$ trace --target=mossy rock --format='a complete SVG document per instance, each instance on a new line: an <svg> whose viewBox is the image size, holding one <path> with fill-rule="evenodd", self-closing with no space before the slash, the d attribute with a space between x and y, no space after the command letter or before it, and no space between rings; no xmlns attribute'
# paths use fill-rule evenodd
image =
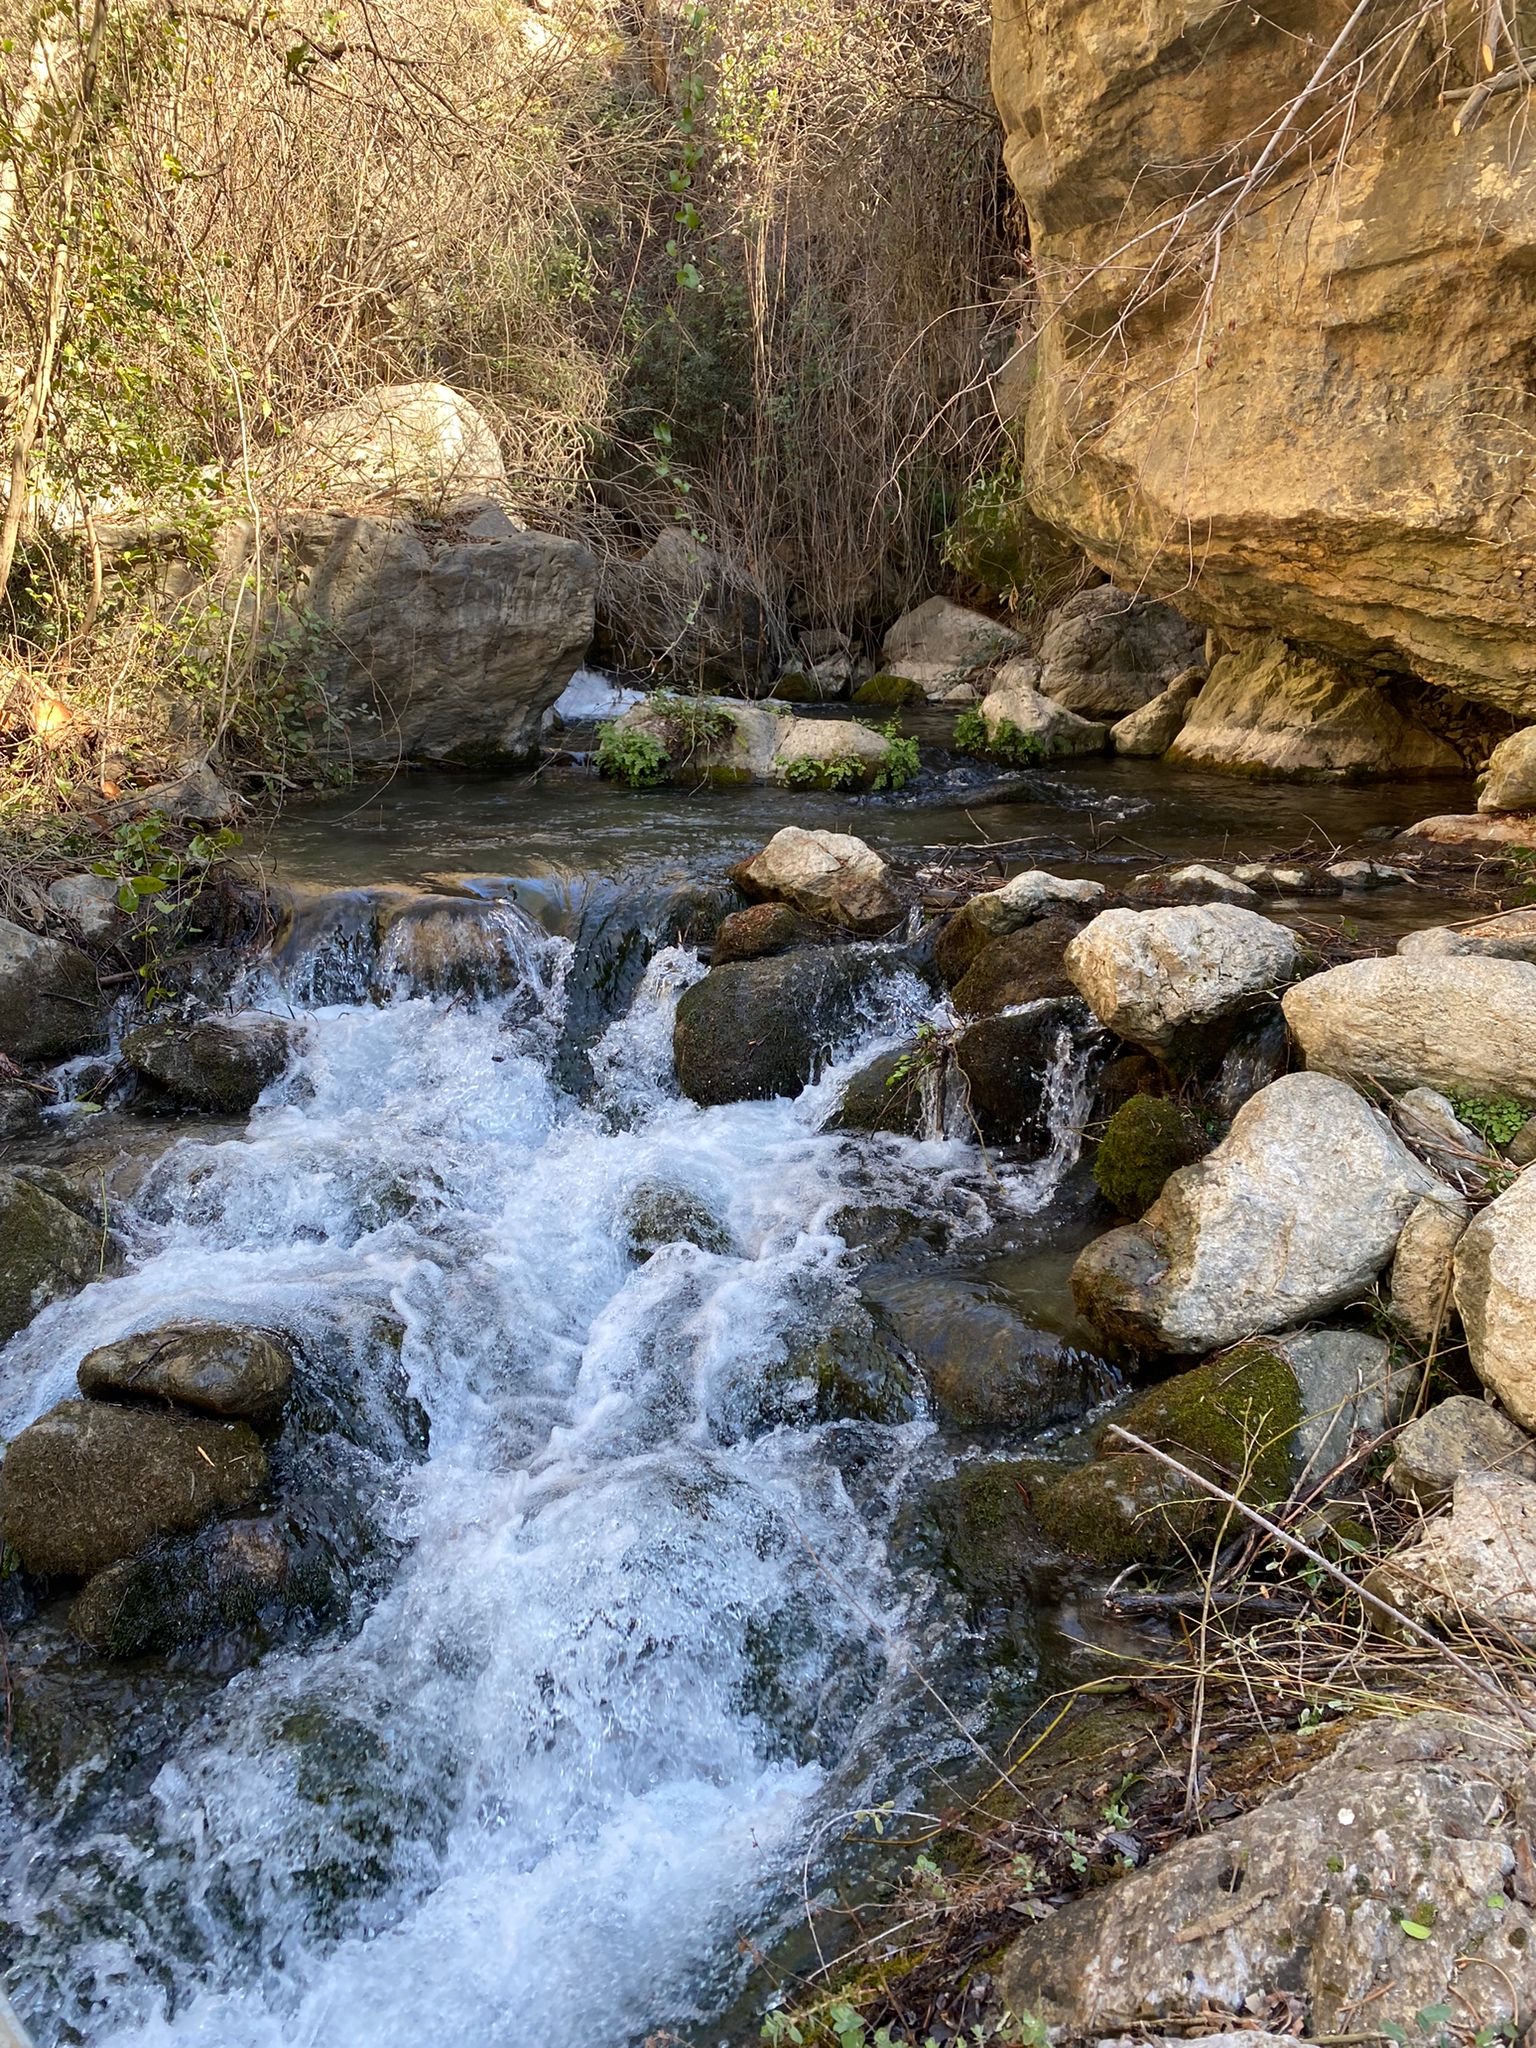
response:
<svg viewBox="0 0 1536 2048"><path fill-rule="evenodd" d="M1208 1151L1210 1141L1187 1110L1169 1100L1142 1093L1131 1097L1112 1115L1093 1160L1093 1178L1102 1195L1125 1217L1140 1218L1157 1198L1172 1173L1197 1161Z"/></svg>
<svg viewBox="0 0 1536 2048"><path fill-rule="evenodd" d="M855 1315L830 1327L793 1361L798 1371L813 1379L816 1387L815 1419L819 1422L850 1420L892 1425L909 1422L917 1418L921 1408L911 1372L876 1319Z"/></svg>
<svg viewBox="0 0 1536 2048"><path fill-rule="evenodd" d="M1082 927L1077 920L1049 917L1007 936L990 940L977 950L968 967L952 986L954 1005L960 1014L971 1017L995 1016L1005 1008L1018 1007L1046 998L1071 998L1077 993L1063 966L1064 951Z"/></svg>
<svg viewBox="0 0 1536 2048"><path fill-rule="evenodd" d="M79 1289L116 1265L117 1254L99 1222L91 1225L26 1177L0 1172L0 1343L27 1325L43 1306Z"/></svg>
<svg viewBox="0 0 1536 2048"><path fill-rule="evenodd" d="M1013 1600L1019 1594L1031 1570L1045 1560L1049 1549L1038 1512L1039 1499L1057 1469L1037 1459L1011 1459L969 1463L933 1488L925 1506L937 1536L944 1565L961 1590L977 1601Z"/></svg>
<svg viewBox="0 0 1536 2048"><path fill-rule="evenodd" d="M852 1077L845 1087L841 1103L824 1128L829 1130L891 1133L920 1139L926 1131L922 1072L912 1064L912 1047L884 1053Z"/></svg>
<svg viewBox="0 0 1536 2048"><path fill-rule="evenodd" d="M866 706L901 708L922 705L926 700L921 685L909 678L884 672L871 676L853 692L853 703Z"/></svg>
<svg viewBox="0 0 1536 2048"><path fill-rule="evenodd" d="M656 1180L641 1182L627 1195L619 1225L621 1239L632 1256L644 1260L668 1244L685 1242L714 1255L728 1256L738 1250L731 1232L698 1195L674 1183Z"/></svg>
<svg viewBox="0 0 1536 2048"><path fill-rule="evenodd" d="M251 1012L227 1018L209 1018L187 1027L173 1022L147 1024L125 1036L122 1049L127 1064L180 1104L217 1113L238 1114L250 1111L266 1086L285 1070L292 1046L292 1029L284 1020Z"/></svg>
<svg viewBox="0 0 1536 2048"><path fill-rule="evenodd" d="M717 966L679 998L674 1029L674 1059L680 1087L689 1098L703 1106L795 1095L819 1076L834 1048L851 1034L870 986L894 965L897 957L888 949L853 946L801 949L787 954Z"/></svg>
<svg viewBox="0 0 1536 2048"><path fill-rule="evenodd" d="M1294 1370L1276 1350L1256 1339L1141 1393L1115 1418L1127 1431L1254 1504L1266 1507L1286 1498L1292 1482L1304 1405ZM1226 1511L1223 1505L1146 1453L1114 1447L1119 1440L1108 1438L1108 1448L1087 1465L1064 1474L1039 1497L1039 1516L1046 1533L1064 1549L1115 1570L1133 1562L1170 1563L1212 1532Z"/></svg>

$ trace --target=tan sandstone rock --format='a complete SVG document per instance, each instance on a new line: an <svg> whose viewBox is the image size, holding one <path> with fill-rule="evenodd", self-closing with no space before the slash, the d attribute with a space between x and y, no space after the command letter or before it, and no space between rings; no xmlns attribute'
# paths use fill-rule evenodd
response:
<svg viewBox="0 0 1536 2048"><path fill-rule="evenodd" d="M1116 754L1137 758L1157 758L1165 754L1181 731L1191 708L1207 677L1204 669L1190 669L1177 677L1152 700L1118 720L1111 729L1111 743Z"/></svg>
<svg viewBox="0 0 1536 2048"><path fill-rule="evenodd" d="M1522 728L1495 747L1490 757L1485 781L1479 795L1478 808L1481 813L1521 812L1536 809L1536 725Z"/></svg>
<svg viewBox="0 0 1536 2048"><path fill-rule="evenodd" d="M1031 657L1009 662L997 675L981 704L981 715L994 742L1004 735L1004 727L1036 743L1041 759L1104 752L1109 738L1107 725L1081 717L1042 693L1038 686L1041 668Z"/></svg>
<svg viewBox="0 0 1536 2048"><path fill-rule="evenodd" d="M1423 1198L1411 1212L1398 1240L1391 1267L1389 1301L1391 1318L1400 1330L1426 1349L1441 1335L1453 1311L1452 1278L1455 1249L1467 1227L1470 1213L1465 1200L1448 1188Z"/></svg>
<svg viewBox="0 0 1536 2048"><path fill-rule="evenodd" d="M1010 171L1027 209L1041 300L1027 385L1025 480L1030 504L1124 583L1171 599L1206 624L1268 632L1422 677L1515 712L1536 715L1536 436L1525 368L1536 336L1536 300L1525 284L1536 247L1536 135L1491 112L1461 134L1437 94L1479 76L1475 17L1457 24L1448 72L1414 59L1396 73L1392 105L1342 129L1316 99L1283 135L1279 123L1351 15L1350 0L1322 0L1304 14L1212 9L1201 0L995 0L993 75ZM1274 136L1277 175L1252 204L1212 201L1176 254L1180 289L1158 291L1145 268L1164 239L1156 227L1260 154ZM1367 9L1338 53L1340 77L1354 59L1396 67ZM1210 237L1226 210L1219 266L1210 265ZM1119 327L1140 287L1145 303Z"/></svg>
<svg viewBox="0 0 1536 2048"><path fill-rule="evenodd" d="M887 932L903 912L904 903L885 862L860 838L828 831L785 827L759 853L739 866L732 877L751 899L786 902L802 912L857 931Z"/></svg>
<svg viewBox="0 0 1536 2048"><path fill-rule="evenodd" d="M1536 1105L1536 967L1522 961L1468 954L1414 954L1355 960L1294 985L1282 999L1286 1020L1310 1067L1328 1073L1368 1077L1393 1089L1423 1085L1456 1093L1510 1097Z"/></svg>
<svg viewBox="0 0 1536 2048"><path fill-rule="evenodd" d="M1466 1333L1471 1359L1479 1378L1521 1427L1536 1430L1536 1172L1527 1168L1504 1194L1479 1213L1459 1242L1455 1259L1454 1296Z"/></svg>

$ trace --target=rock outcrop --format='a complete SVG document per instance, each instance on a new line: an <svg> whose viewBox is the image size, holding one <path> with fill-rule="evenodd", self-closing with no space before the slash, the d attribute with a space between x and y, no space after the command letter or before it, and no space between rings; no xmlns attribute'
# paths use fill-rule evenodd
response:
<svg viewBox="0 0 1536 2048"><path fill-rule="evenodd" d="M1260 1091L1237 1114L1228 1137L1203 1161L1174 1173L1140 1223L1110 1232L1085 1248L1072 1271L1073 1292L1083 1312L1115 1339L1175 1354L1196 1354L1254 1333L1279 1331L1345 1305L1363 1294L1391 1257L1403 1227L1420 1199L1440 1185L1398 1139L1385 1118L1341 1082L1316 1074L1289 1074Z"/></svg>
<svg viewBox="0 0 1536 2048"><path fill-rule="evenodd" d="M1170 606L1136 596L1111 584L1101 584L1072 596L1048 617L1040 644L1041 692L1090 720L1118 720L1156 700L1177 677L1203 662L1204 634Z"/></svg>
<svg viewBox="0 0 1536 2048"><path fill-rule="evenodd" d="M1536 242L1536 137L1497 102L1462 133L1438 96L1481 77L1476 16L1455 23L1449 53L1409 52L1407 37L1336 0L1296 13L1212 9L1183 0L996 0L993 72L1012 177L1027 209L1042 318L1015 385L1026 398L1026 489L1032 507L1126 585L1172 599L1202 623L1278 634L1378 668L1414 674L1513 712L1536 715L1534 405L1527 373L1536 327L1529 273ZM1371 85L1349 121L1346 83L1357 60L1392 85L1384 108ZM1346 24L1350 29L1310 94L1307 85Z"/></svg>

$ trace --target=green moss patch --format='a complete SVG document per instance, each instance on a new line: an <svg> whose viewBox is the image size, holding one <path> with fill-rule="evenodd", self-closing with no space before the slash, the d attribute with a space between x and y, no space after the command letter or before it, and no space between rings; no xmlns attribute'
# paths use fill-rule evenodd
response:
<svg viewBox="0 0 1536 2048"><path fill-rule="evenodd" d="M1112 1116L1101 1140L1092 1169L1097 1188L1122 1215L1140 1218L1156 1199L1173 1172L1200 1159L1209 1147L1207 1138L1189 1112L1172 1101L1140 1093L1130 1098Z"/></svg>

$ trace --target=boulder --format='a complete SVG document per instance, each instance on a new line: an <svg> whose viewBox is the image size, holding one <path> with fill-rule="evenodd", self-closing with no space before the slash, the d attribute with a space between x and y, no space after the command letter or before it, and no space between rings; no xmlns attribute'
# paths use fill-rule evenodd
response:
<svg viewBox="0 0 1536 2048"><path fill-rule="evenodd" d="M906 905L885 862L860 838L828 831L786 827L776 833L765 849L734 869L732 878L749 899L784 902L802 912L856 932L879 934L889 931L905 913Z"/></svg>
<svg viewBox="0 0 1536 2048"><path fill-rule="evenodd" d="M1513 1098L1536 1107L1536 966L1518 961L1470 955L1439 956L1419 954L1358 959L1298 983L1283 997L1283 1014L1310 1067L1321 1072L1358 1075L1395 1089L1424 1085L1451 1093Z"/></svg>
<svg viewBox="0 0 1536 2048"><path fill-rule="evenodd" d="M1536 1910L1522 1898L1520 1837L1536 1791L1536 1773L1520 1731L1449 1713L1368 1720L1345 1734L1335 1751L1238 1819L1216 1823L1111 1884L1090 1891L1018 1935L994 1974L999 2001L1072 2039L1090 2040L1156 2019L1261 2011L1276 1993L1293 1994L1311 2039L1356 2030L1361 2000L1368 1998L1371 2028L1422 2034L1417 2015L1457 1997L1467 1956L1478 1957L1476 2014L1490 2025L1513 2020L1536 1937Z"/></svg>
<svg viewBox="0 0 1536 2048"><path fill-rule="evenodd" d="M167 1092L179 1104L223 1114L238 1114L250 1111L267 1085L283 1072L292 1048L292 1029L284 1020L254 1011L207 1019L188 1026L170 1022L146 1024L125 1036L122 1055L135 1071Z"/></svg>
<svg viewBox="0 0 1536 2048"><path fill-rule="evenodd" d="M679 997L674 1032L674 1056L679 1086L695 1102L706 1105L795 1095L819 1076L831 1055L851 1034L870 986L895 964L888 949L851 945L813 949L716 967Z"/></svg>
<svg viewBox="0 0 1536 2048"><path fill-rule="evenodd" d="M1479 812L1487 814L1536 811L1536 725L1524 727L1499 743L1491 754L1478 799Z"/></svg>
<svg viewBox="0 0 1536 2048"><path fill-rule="evenodd" d="M294 1609L324 1604L329 1587L317 1587L313 1571L306 1572L300 1546L270 1517L245 1517L208 1526L190 1537L158 1542L143 1554L123 1559L94 1574L72 1603L68 1614L71 1631L98 1654L119 1658L171 1652L223 1635L259 1628L268 1642L276 1639Z"/></svg>
<svg viewBox="0 0 1536 2048"><path fill-rule="evenodd" d="M1396 951L1405 956L1443 957L1478 953L1486 957L1536 962L1536 912L1524 906L1473 923L1455 927L1433 926L1410 931L1399 939Z"/></svg>
<svg viewBox="0 0 1536 2048"><path fill-rule="evenodd" d="M1463 1198L1448 1187L1423 1198L1409 1215L1396 1246L1390 1273L1389 1310L1394 1326L1425 1349L1435 1345L1448 1324L1453 1310L1452 1278L1455 1249L1468 1225L1470 1212Z"/></svg>
<svg viewBox="0 0 1536 2048"><path fill-rule="evenodd" d="M1047 1150L1051 1140L1051 1071L1071 1052L1086 1020L1076 998L1068 1001L1041 1000L1022 1012L985 1017L969 1025L954 1044L954 1067L963 1085L964 1108L976 1133L983 1143L1027 1147L1033 1154Z"/></svg>
<svg viewBox="0 0 1536 2048"><path fill-rule="evenodd" d="M1428 1510L1448 1501L1458 1480L1467 1474L1506 1473L1527 1481L1536 1481L1536 1443L1487 1400L1453 1394L1411 1421L1396 1438L1388 1479L1393 1491Z"/></svg>
<svg viewBox="0 0 1536 2048"><path fill-rule="evenodd" d="M943 597L932 597L902 616L889 630L882 645L882 669L918 682L925 695L942 702L953 687L987 664L1024 652L1027 643L1020 634L981 613L964 608Z"/></svg>
<svg viewBox="0 0 1536 2048"><path fill-rule="evenodd" d="M87 944L104 944L110 940L123 924L123 914L117 903L117 885L110 877L88 873L62 876L49 885L47 896L52 907L68 921Z"/></svg>
<svg viewBox="0 0 1536 2048"><path fill-rule="evenodd" d="M1270 1506L1317 1489L1347 1458L1357 1435L1374 1438L1395 1421L1403 1400L1418 1383L1417 1371L1393 1365L1390 1347L1379 1338L1353 1331L1323 1330L1248 1342L1139 1395L1113 1420L1131 1434L1254 1505ZM1226 1512L1221 1503L1148 1454L1125 1446L1105 1430L1095 1460L1064 1474L1040 1493L1037 1507L1042 1528L1062 1549L1117 1571L1132 1562L1171 1563L1218 1529Z"/></svg>
<svg viewBox="0 0 1536 2048"><path fill-rule="evenodd" d="M1415 1543L1376 1564L1366 1578L1366 1588L1411 1617L1453 1630L1486 1629L1500 1639L1536 1649L1536 1480L1507 1471L1465 1470L1454 1480L1451 1511L1429 1521Z"/></svg>
<svg viewBox="0 0 1536 2048"><path fill-rule="evenodd" d="M299 425L273 450L262 468L268 492L289 506L359 506L380 501L440 510L452 500L487 494L494 498L506 488L506 472L498 441L484 416L461 394L440 383L421 382L379 387Z"/></svg>
<svg viewBox="0 0 1536 2048"><path fill-rule="evenodd" d="M908 676L881 672L870 677L852 691L852 702L863 707L898 709L922 704L927 701L921 682Z"/></svg>
<svg viewBox="0 0 1536 2048"><path fill-rule="evenodd" d="M1008 936L988 941L951 989L954 1008L961 1017L987 1017L1045 999L1071 997L1075 991L1063 965L1065 949L1079 928L1074 920L1050 917Z"/></svg>
<svg viewBox="0 0 1536 2048"><path fill-rule="evenodd" d="M915 1058L916 1044L882 1053L852 1077L844 1089L840 1103L824 1128L836 1131L879 1132L921 1138L930 1134L928 1070L920 1059Z"/></svg>
<svg viewBox="0 0 1536 2048"><path fill-rule="evenodd" d="M1477 1215L1459 1241L1455 1252L1454 1300L1465 1330L1472 1363L1478 1377L1520 1426L1536 1431L1536 1171L1525 1169L1510 1188Z"/></svg>
<svg viewBox="0 0 1536 2048"><path fill-rule="evenodd" d="M91 1224L27 1179L11 1173L0 1173L0 1345L29 1323L42 1307L83 1287L116 1262L102 1223Z"/></svg>
<svg viewBox="0 0 1536 2048"><path fill-rule="evenodd" d="M867 726L845 719L790 719L776 749L773 766L777 779L794 787L869 788L886 762L890 744L887 738Z"/></svg>
<svg viewBox="0 0 1536 2048"><path fill-rule="evenodd" d="M689 691L758 689L779 670L780 644L759 588L731 562L682 527L666 529L642 558L631 562L610 562L604 567L598 599L598 623L613 667L656 671Z"/></svg>
<svg viewBox="0 0 1536 2048"><path fill-rule="evenodd" d="M96 968L86 955L63 941L45 937L0 917L0 1051L18 1063L59 1059L105 1045L109 1004L98 989Z"/></svg>
<svg viewBox="0 0 1536 2048"><path fill-rule="evenodd" d="M1396 705L1380 681L1323 657L1303 654L1277 639L1251 641L1218 659L1167 755L1171 762L1224 773L1319 781L1357 781L1465 774L1457 751Z"/></svg>
<svg viewBox="0 0 1536 2048"><path fill-rule="evenodd" d="M1040 647L1042 693L1067 708L1091 719L1118 720L1158 699L1175 678L1203 662L1204 628L1193 626L1169 605L1144 599L1105 583L1068 597L1046 620Z"/></svg>
<svg viewBox="0 0 1536 2048"><path fill-rule="evenodd" d="M1331 77L1386 58L1374 16L1336 5L1306 21L1270 9L1216 18L1192 0L997 0L991 78L1005 130L1006 161L1028 217L1040 312L1008 384L1023 407L1020 497L1128 587L1169 598L1203 624L1278 635L1531 717L1536 714L1536 642L1531 633L1529 497L1536 455L1523 399L1488 417L1489 384L1514 393L1536 334L1536 302L1515 284L1536 251L1535 142L1497 115L1458 123L1436 104L1447 74L1411 60L1360 122L1314 123L1320 58L1342 31ZM1478 75L1472 41L1450 60L1458 85ZM1238 161L1261 170L1250 192L1228 184ZM1220 232L1220 265L1185 289Z"/></svg>
<svg viewBox="0 0 1536 2048"><path fill-rule="evenodd" d="M1200 1353L1253 1334L1281 1330L1344 1306L1364 1295L1392 1254L1403 1227L1420 1198L1440 1188L1432 1175L1402 1144L1384 1117L1341 1082L1314 1073L1282 1075L1240 1109L1225 1140L1201 1162L1174 1173L1140 1223L1113 1231L1086 1247L1072 1271L1072 1290L1084 1314L1112 1336L1130 1344L1178 1354Z"/></svg>
<svg viewBox="0 0 1536 2048"><path fill-rule="evenodd" d="M1293 977L1301 960L1297 938L1289 928L1239 906L1216 904L1140 911L1119 909L1102 912L1073 940L1066 953L1067 971L1098 1019L1118 1035L1161 1052L1170 1052L1190 1033L1239 1011Z"/></svg>
<svg viewBox="0 0 1536 2048"><path fill-rule="evenodd" d="M81 1578L137 1553L158 1536L195 1529L215 1514L234 1510L254 1498L266 1483L267 1461L258 1438L246 1423L186 1418L89 1401L62 1401L13 1439L0 1466L0 1531L30 1572Z"/></svg>
<svg viewBox="0 0 1536 2048"><path fill-rule="evenodd" d="M1083 718L1043 694L1037 686L1040 674L1038 662L1029 659L1012 661L998 672L981 704L980 715L985 724L990 749L1011 762L1062 758L1104 752L1108 744L1108 726Z"/></svg>
<svg viewBox="0 0 1536 2048"><path fill-rule="evenodd" d="M1400 866L1369 860L1345 860L1328 863L1323 870L1324 875L1343 889L1351 891L1366 891L1412 883L1413 877L1409 870Z"/></svg>
<svg viewBox="0 0 1536 2048"><path fill-rule="evenodd" d="M1021 929L1063 905L1090 906L1101 902L1106 892L1103 884L1091 880L1061 877L1039 869L1024 870L999 888L974 895L964 906L964 913L974 925L992 937L1003 937Z"/></svg>
<svg viewBox="0 0 1536 2048"><path fill-rule="evenodd" d="M1405 828L1398 838L1411 843L1461 848L1498 854L1510 848L1536 849L1536 813L1490 815L1452 813L1432 815Z"/></svg>
<svg viewBox="0 0 1536 2048"><path fill-rule="evenodd" d="M1209 1139L1186 1108L1168 1099L1137 1093L1119 1107L1106 1125L1093 1159L1093 1179L1101 1194L1121 1215L1138 1220L1155 1201L1173 1172L1198 1161L1210 1148Z"/></svg>
<svg viewBox="0 0 1536 2048"><path fill-rule="evenodd" d="M82 1359L77 1376L81 1393L88 1398L167 1402L219 1417L268 1424L281 1412L293 1384L294 1356L280 1336L258 1329L203 1323L167 1325L99 1347Z"/></svg>
<svg viewBox="0 0 1536 2048"><path fill-rule="evenodd" d="M710 958L713 965L723 965L733 961L770 957L809 946L841 943L848 937L846 928L802 913L786 903L765 902L726 915L715 934Z"/></svg>
<svg viewBox="0 0 1536 2048"><path fill-rule="evenodd" d="M592 639L597 571L593 556L578 542L526 531L487 541L460 541L425 532L403 519L325 512L299 516L283 532L295 580L286 610L268 629L269 644L280 653L296 648L322 679L328 717L315 742L359 764L393 764L402 759L473 766L525 762L537 754L543 718L576 671Z"/></svg>
<svg viewBox="0 0 1536 2048"><path fill-rule="evenodd" d="M1104 1363L1052 1333L1032 1327L1016 1311L974 1282L943 1279L900 1279L867 1286L865 1294L923 1378L935 1410L943 1420L963 1429L1002 1428L1035 1431L1077 1419L1108 1392L1114 1381Z"/></svg>
<svg viewBox="0 0 1536 2048"><path fill-rule="evenodd" d="M1111 745L1115 754L1134 758L1159 758L1166 753L1183 728L1191 707L1205 682L1207 672L1202 668L1191 668L1178 676L1155 697L1118 720L1111 728Z"/></svg>

